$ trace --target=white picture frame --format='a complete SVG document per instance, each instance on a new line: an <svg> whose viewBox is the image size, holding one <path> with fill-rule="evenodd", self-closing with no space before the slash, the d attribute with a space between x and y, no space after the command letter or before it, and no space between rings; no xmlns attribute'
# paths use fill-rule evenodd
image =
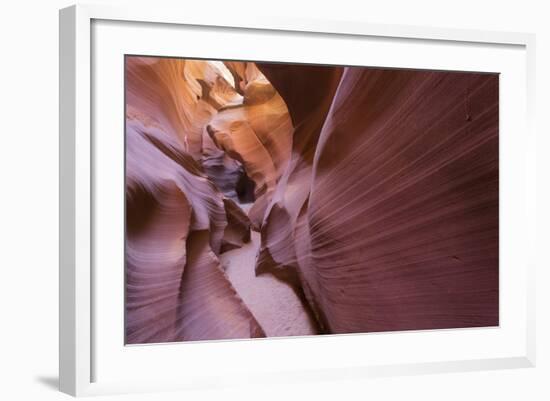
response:
<svg viewBox="0 0 550 401"><path fill-rule="evenodd" d="M79 5L60 10L60 328L60 390L74 396L141 391L155 391L222 386L250 381L261 382L308 380L323 380L333 378L413 374L522 367L530 367L535 365L535 308L534 259L528 249L534 244L535 220L534 202L535 196L535 141L533 125L535 73L534 52L535 38L532 34L369 24L364 22L302 20L270 17L227 21L216 15L188 15L182 10L168 10L151 7L114 8L107 6ZM406 362L396 362L382 354L378 360L361 362L361 356L330 366L330 356L325 364L299 366L295 369L286 369L281 364L275 372L243 369L242 377L224 379L223 369L208 375L199 369L184 378L156 376L150 372L144 376L150 380L134 380L112 374L105 380L98 380L98 365L94 362L98 352L106 352L102 342L96 344L96 326L99 322L94 304L94 292L100 282L94 272L98 258L93 247L96 228L95 202L97 158L102 148L96 147L93 136L94 112L92 78L95 66L94 54L104 42L99 33L97 42L93 42L94 24L105 20L110 24L137 22L158 28L158 35L163 35L164 30L185 27L203 27L212 31L229 29L241 35L252 35L256 32L326 38L327 42L334 35L355 40L363 38L382 38L389 42L402 40L428 43L456 45L460 48L492 47L517 49L518 67L525 76L516 76L513 80L525 94L520 100L525 107L525 114L521 117L523 145L506 148L518 156L520 163L513 179L523 185L522 199L518 198L506 219L523 234L523 241L514 252L525 256L512 266L521 273L521 279L507 284L518 286L515 298L505 299L504 305L517 304L521 327L492 352L478 353L441 360L419 359L412 354ZM304 348L313 355L317 347L337 346L345 341L357 345L369 338L383 343L386 333L368 337L363 335L331 336L323 343L310 344L309 338L277 340L263 340L255 345L250 342L200 344L198 348L178 348L178 352L188 352L190 359L219 352L231 355L241 349L252 354L261 349L269 358L292 344ZM147 347L146 361L159 361L174 350L169 346ZM480 331L465 330L443 335L459 338L466 344L485 334ZM414 337L437 336L441 334L418 331L404 336L389 333L395 341L416 341ZM115 29L139 34L144 25L134 26L123 25ZM134 350L132 362L140 359L143 353ZM516 159L500 157L504 166Z"/></svg>

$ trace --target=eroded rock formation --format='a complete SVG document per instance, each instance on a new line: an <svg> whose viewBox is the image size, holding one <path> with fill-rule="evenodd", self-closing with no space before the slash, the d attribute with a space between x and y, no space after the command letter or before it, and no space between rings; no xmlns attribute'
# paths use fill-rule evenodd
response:
<svg viewBox="0 0 550 401"><path fill-rule="evenodd" d="M126 265L126 342L138 343L293 335L485 326L498 325L498 74L417 71L365 68L126 57L126 198L127 220Z"/></svg>
<svg viewBox="0 0 550 401"><path fill-rule="evenodd" d="M295 126L293 156L290 166L278 185L262 226L262 248L257 271L273 273L299 283L325 333L340 333L498 325L498 75L488 74L349 68L330 68L260 64L261 70L285 100ZM307 87L319 90L312 96L303 96Z"/></svg>
<svg viewBox="0 0 550 401"><path fill-rule="evenodd" d="M271 197L276 184L286 168L290 155L292 135L292 126L285 103L275 89L258 70L254 63L244 63L228 62L227 65L237 83L237 88L243 96L243 104L236 106L230 106L222 108L206 127L207 131L217 147L230 157L241 162L247 176L253 181L255 203L249 215L252 221L254 229L258 230L262 221L268 201Z"/></svg>
<svg viewBox="0 0 550 401"><path fill-rule="evenodd" d="M274 186L278 174L273 164L285 162L281 152L290 149L291 128L285 104L253 64L248 70L255 69L255 80L248 76L247 85L236 91L231 73L222 63L176 59L127 57L126 62L126 195L127 221L126 262L126 342L133 343L256 337L264 336L265 332L235 290L219 261L220 254L250 242L251 221L238 202L253 204L257 196L265 196L268 186ZM248 130L235 132L232 126L246 126ZM216 127L216 134L209 133L210 122ZM271 136L275 133L282 140L276 143ZM223 135L227 145L220 144ZM253 270L253 259L248 266Z"/></svg>

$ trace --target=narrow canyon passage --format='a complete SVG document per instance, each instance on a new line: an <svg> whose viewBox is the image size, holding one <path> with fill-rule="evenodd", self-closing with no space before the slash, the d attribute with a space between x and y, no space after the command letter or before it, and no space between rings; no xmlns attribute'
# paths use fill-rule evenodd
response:
<svg viewBox="0 0 550 401"><path fill-rule="evenodd" d="M317 325L300 288L268 273L260 274L256 268L261 239L260 231L265 210L276 185L288 163L291 144L292 125L284 101L253 63L129 57L126 65L127 98L126 119L127 150L127 207L129 211L127 225L126 275L127 291L126 340L130 343L273 336L289 336L317 334ZM171 196L177 198L186 210L168 209L165 200L168 189ZM138 242L134 238L134 226L140 227ZM165 222L156 216L165 216Z"/></svg>
<svg viewBox="0 0 550 401"><path fill-rule="evenodd" d="M251 241L240 248L223 253L220 258L223 268L233 286L265 332L266 336L293 336L317 334L316 326L293 289L287 284L270 275L255 275L256 256L260 245L260 234L253 231L251 237Z"/></svg>
<svg viewBox="0 0 550 401"><path fill-rule="evenodd" d="M250 229L250 240L239 247L223 252L219 257L222 268L234 288L268 337L313 335L318 333L318 327L312 316L308 306L297 294L296 290L287 283L270 274L256 274L256 262L260 246L260 233ZM236 180L236 189L226 185L226 192L234 195L234 204L242 210L247 216L253 205L253 195L241 192L238 184L243 180ZM247 203L240 203L243 198L252 202Z"/></svg>
<svg viewBox="0 0 550 401"><path fill-rule="evenodd" d="M250 219L250 240L242 243L233 242L230 247L225 247L219 257L221 265L231 284L264 331L266 336L293 336L317 334L318 330L307 305L297 294L296 290L288 283L278 279L270 274L256 274L256 262L260 247L260 227L267 197L276 184L288 158L291 127L286 106L271 85L252 63L227 63L231 70L222 70L234 74L230 89L242 94L242 99L220 108L205 127L207 135L203 135L203 146L202 163L209 178L224 195L243 211L243 219ZM209 90L209 96L215 95L215 91Z"/></svg>
<svg viewBox="0 0 550 401"><path fill-rule="evenodd" d="M270 337L289 336L301 336L318 334L317 324L312 317L309 307L297 294L290 284L281 280L270 274L256 274L256 262L260 247L260 233L250 228L250 240L238 247L221 253L219 257L221 267L239 296L262 328L266 336ZM241 184L250 182L247 176L241 172L242 175L234 177L233 182L226 179L223 183L224 192L231 197L235 204L247 216L253 206L254 197L253 192L254 185ZM214 182L219 182L219 177L208 177ZM238 161L228 161L240 165ZM244 200L249 203L240 203Z"/></svg>
<svg viewBox="0 0 550 401"><path fill-rule="evenodd" d="M498 74L254 62L127 56L125 60L126 106L126 271L125 328L127 344L449 328L497 326L499 322L499 199Z"/></svg>

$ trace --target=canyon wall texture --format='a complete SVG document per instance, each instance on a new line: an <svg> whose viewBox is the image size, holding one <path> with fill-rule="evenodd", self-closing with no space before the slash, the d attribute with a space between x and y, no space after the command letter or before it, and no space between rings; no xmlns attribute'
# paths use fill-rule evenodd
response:
<svg viewBox="0 0 550 401"><path fill-rule="evenodd" d="M498 74L398 70L371 68L212 61L128 56L126 62L126 342L131 344L175 341L487 326L498 324Z"/></svg>
<svg viewBox="0 0 550 401"><path fill-rule="evenodd" d="M340 333L498 325L498 75L488 74L349 68L328 68L259 64L260 69L284 98L295 125L293 159L285 177L279 184L262 227L262 260L256 269L283 275L299 282L324 332ZM314 96L304 96L309 87L320 91Z"/></svg>

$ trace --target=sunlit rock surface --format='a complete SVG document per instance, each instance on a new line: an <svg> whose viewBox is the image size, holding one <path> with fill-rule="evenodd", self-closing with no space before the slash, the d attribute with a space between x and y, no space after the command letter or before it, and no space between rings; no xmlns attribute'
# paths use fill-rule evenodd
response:
<svg viewBox="0 0 550 401"><path fill-rule="evenodd" d="M254 228L258 231L263 218L265 209L277 182L287 166L290 155L292 136L292 126L286 105L275 89L264 77L253 63L242 63L228 62L227 65L239 87L239 91L243 96L243 104L236 106L229 106L222 108L206 127L207 131L217 147L234 160L238 160L242 165L247 176L253 182L252 189L256 201L249 214ZM236 69L236 64L244 67Z"/></svg>
<svg viewBox="0 0 550 401"><path fill-rule="evenodd" d="M273 167L275 158L278 166L289 158L281 153L289 150L292 130L285 104L252 63L256 81L250 82L246 94L251 100L245 106L245 97L235 90L233 76L223 63L176 59L127 57L126 62L126 283L126 343L138 343L256 337L263 337L265 332L235 289L219 262L220 255L250 242L251 222L240 202L248 209L254 204L257 195L266 196L268 180L276 181L278 172ZM215 142L217 136L208 134L207 126L225 110L233 110L218 120L230 125L237 124L253 127L240 136L230 130L218 134L229 135L229 143L235 143L242 156ZM272 155L264 166L256 154L260 150ZM245 144L261 138L263 142L251 152ZM254 251L244 268L254 273ZM294 294L294 307L305 314L304 307ZM279 143L274 140L273 133L285 139ZM274 282L273 286L289 287L283 282ZM270 104L274 106L270 115L266 112ZM261 116L254 109L261 108Z"/></svg>

